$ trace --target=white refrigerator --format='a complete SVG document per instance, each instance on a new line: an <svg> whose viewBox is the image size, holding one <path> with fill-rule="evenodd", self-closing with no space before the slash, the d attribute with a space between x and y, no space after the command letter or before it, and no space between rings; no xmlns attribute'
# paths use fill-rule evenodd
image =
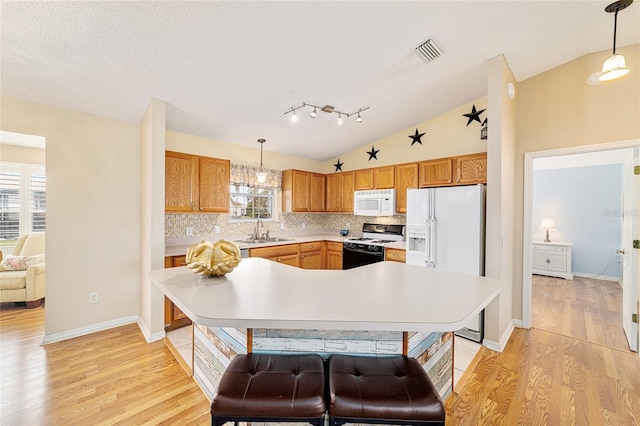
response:
<svg viewBox="0 0 640 426"><path fill-rule="evenodd" d="M484 275L484 251L485 241L484 237L485 219L485 185L480 185L445 187L407 190L406 241L406 263L431 268L447 270L475 275ZM480 342L483 336L483 311L464 328L455 333L464 337Z"/></svg>

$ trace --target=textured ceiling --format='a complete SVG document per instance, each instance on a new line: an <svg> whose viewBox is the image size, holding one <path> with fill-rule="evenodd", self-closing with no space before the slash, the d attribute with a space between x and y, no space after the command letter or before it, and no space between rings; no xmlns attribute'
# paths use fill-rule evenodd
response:
<svg viewBox="0 0 640 426"><path fill-rule="evenodd" d="M188 2L17 2L1 1L1 94L139 123L151 97L166 100L168 129L256 147L258 137L267 139L265 149L324 161L487 95L486 60L503 53L518 82L583 55L612 47L613 15L603 12L609 1L541 1L293 2ZM332 106L347 113L369 105L359 125L353 117L337 127L336 115L319 112L315 121L308 116L310 110L298 110L301 119L294 125L283 112L304 102ZM618 15L618 46L640 43L640 2L636 2ZM414 47L432 37L445 53L429 64L412 52Z"/></svg>

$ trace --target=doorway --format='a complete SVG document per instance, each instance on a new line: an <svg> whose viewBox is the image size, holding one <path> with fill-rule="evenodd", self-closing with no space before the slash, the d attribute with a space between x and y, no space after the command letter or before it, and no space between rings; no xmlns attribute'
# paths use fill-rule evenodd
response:
<svg viewBox="0 0 640 426"><path fill-rule="evenodd" d="M639 140L633 140L606 144L562 149L530 153L525 153L525 177L523 240L523 326L529 329L532 325L533 287L534 277L537 284L542 281L546 288L556 290L563 280L559 278L532 276L533 262L533 243L540 238L538 228L540 217L534 217L534 196L533 179L536 162L547 163L555 161L562 163L563 167L570 166L567 162L578 159L584 154L583 160L591 154L592 164L617 163L623 170L623 178L622 187L624 204L620 210L611 212L608 214L623 216L621 253L615 255L614 259L619 258L621 263L623 300L622 305L622 313L617 316L618 322L615 327L624 328L629 347L638 352L638 325L631 322L631 314L635 312L640 284L638 278L637 250L632 249L632 239L638 239L638 196L639 176L633 177L632 165L638 163ZM604 287L598 284L608 284L612 276L606 276L606 267L601 273L582 274L574 284L581 285L581 289L591 288L601 292ZM566 306L561 306L558 311L567 316ZM594 281L589 276L601 278L604 274L605 281ZM556 228L555 234L563 240L560 229ZM555 284L548 280L559 280ZM622 322L627 316L630 321ZM577 163L576 167L586 164ZM563 225L568 225L565 219ZM565 294L570 294L574 289ZM571 336L579 338L583 336Z"/></svg>

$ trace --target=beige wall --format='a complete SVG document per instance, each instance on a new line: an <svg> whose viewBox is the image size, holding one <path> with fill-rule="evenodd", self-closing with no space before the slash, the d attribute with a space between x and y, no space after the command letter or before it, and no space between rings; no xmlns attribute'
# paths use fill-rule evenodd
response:
<svg viewBox="0 0 640 426"><path fill-rule="evenodd" d="M256 141L255 148L218 141L202 137L166 130L166 150L181 152L197 155L201 155L229 160L234 163L259 166L260 162L260 146ZM268 140L263 149L263 163L265 168L280 170L295 168L309 171L323 173L323 163L318 161L277 153L268 150Z"/></svg>
<svg viewBox="0 0 640 426"><path fill-rule="evenodd" d="M519 84L517 97L518 101L516 134L517 140L515 159L515 191L514 195L515 213L513 309L513 318L522 319L522 272L524 153L636 139L640 138L640 44L616 49L624 55L631 72L623 78L595 86L586 85L587 76L600 69L610 51L604 51L586 55L524 81Z"/></svg>
<svg viewBox="0 0 640 426"><path fill-rule="evenodd" d="M45 165L45 150L43 149L25 147L14 145L0 144L0 160L6 162Z"/></svg>
<svg viewBox="0 0 640 426"><path fill-rule="evenodd" d="M357 149L339 156L324 164L323 173L332 173L336 170L333 165L338 158L344 163L342 170L346 171L418 161L487 151L487 141L480 139L480 124L476 120L467 126L467 118L462 115L470 112L474 103L477 110L487 108L487 98L483 97L432 119L420 123L365 145ZM414 135L416 128L425 135L421 137L422 144L417 143L411 146L412 139L408 135ZM373 144L376 150L381 150L378 154L378 160L369 160L368 152L371 148ZM486 110L481 116L482 120L487 117L488 112Z"/></svg>
<svg viewBox="0 0 640 426"><path fill-rule="evenodd" d="M45 332L47 336L124 318L137 317L139 308L140 230L140 124L123 122L93 115L2 96L0 130L46 137L47 199L47 275ZM89 292L99 292L99 304L89 304Z"/></svg>

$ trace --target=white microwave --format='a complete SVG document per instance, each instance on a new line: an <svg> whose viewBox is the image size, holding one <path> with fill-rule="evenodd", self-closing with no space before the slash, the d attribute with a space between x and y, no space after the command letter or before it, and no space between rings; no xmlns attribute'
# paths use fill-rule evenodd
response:
<svg viewBox="0 0 640 426"><path fill-rule="evenodd" d="M369 190L355 191L354 196L354 215L371 216L390 216L395 214L396 200L395 189L382 189L380 190Z"/></svg>

